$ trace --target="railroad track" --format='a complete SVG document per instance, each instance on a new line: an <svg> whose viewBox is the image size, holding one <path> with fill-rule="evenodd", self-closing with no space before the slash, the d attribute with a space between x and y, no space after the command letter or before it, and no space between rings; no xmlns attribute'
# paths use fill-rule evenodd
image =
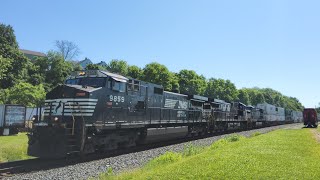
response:
<svg viewBox="0 0 320 180"><path fill-rule="evenodd" d="M17 174L35 172L64 167L80 163L92 161L111 157L115 157L120 155L143 151L175 144L183 143L191 141L220 135L227 134L244 131L245 130L240 130L234 129L236 130L231 130L222 132L218 132L211 134L209 134L202 136L193 137L170 140L142 145L126 149L120 149L118 150L89 155L84 157L75 156L71 156L66 158L60 159L40 159L38 158L26 160L16 161L4 163L0 163L0 179L5 177L9 177ZM260 128L255 128L258 129Z"/></svg>

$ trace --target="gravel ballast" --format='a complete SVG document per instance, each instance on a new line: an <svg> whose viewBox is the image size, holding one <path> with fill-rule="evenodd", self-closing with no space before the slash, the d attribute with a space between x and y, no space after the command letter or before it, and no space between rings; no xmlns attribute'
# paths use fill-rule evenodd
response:
<svg viewBox="0 0 320 180"><path fill-rule="evenodd" d="M152 159L169 151L181 152L187 144L192 144L196 146L207 146L220 139L230 135L231 134L222 135L211 137L173 145L157 148L144 151L127 154L122 155L89 162L81 163L64 167L41 171L23 174L19 174L14 176L5 178L6 179L65 179L63 180L72 179L87 179L91 177L98 177L102 173L107 171L107 169L111 167L114 173L118 173L127 170L140 167ZM278 129L297 129L302 128L302 124L291 124L287 125L284 125L264 128L246 131L235 133L247 137L249 137L256 132L265 133Z"/></svg>

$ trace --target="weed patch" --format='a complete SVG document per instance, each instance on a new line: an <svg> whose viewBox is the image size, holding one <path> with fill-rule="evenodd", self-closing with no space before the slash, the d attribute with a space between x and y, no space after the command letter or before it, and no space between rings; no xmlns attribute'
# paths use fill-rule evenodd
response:
<svg viewBox="0 0 320 180"><path fill-rule="evenodd" d="M204 149L203 147L198 147L190 143L188 143L188 144L184 146L184 149L182 153L183 156L186 157L194 155L201 153Z"/></svg>
<svg viewBox="0 0 320 180"><path fill-rule="evenodd" d="M232 135L225 137L226 141L231 142L235 142L240 140L246 137L242 136L241 136L237 134L232 134Z"/></svg>
<svg viewBox="0 0 320 180"><path fill-rule="evenodd" d="M182 159L182 155L180 153L172 152L166 152L166 153L150 161L146 166L150 168L151 167L163 166L164 165L169 164L180 161Z"/></svg>
<svg viewBox="0 0 320 180"><path fill-rule="evenodd" d="M261 132L256 132L252 134L251 133L250 137L254 137L258 136L262 134Z"/></svg>

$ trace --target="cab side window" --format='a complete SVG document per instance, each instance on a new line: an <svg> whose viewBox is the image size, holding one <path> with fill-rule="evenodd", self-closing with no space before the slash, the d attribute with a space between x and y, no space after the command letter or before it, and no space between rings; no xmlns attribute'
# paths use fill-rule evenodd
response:
<svg viewBox="0 0 320 180"><path fill-rule="evenodd" d="M131 91L140 91L140 82L139 81L130 79L128 82L128 90Z"/></svg>

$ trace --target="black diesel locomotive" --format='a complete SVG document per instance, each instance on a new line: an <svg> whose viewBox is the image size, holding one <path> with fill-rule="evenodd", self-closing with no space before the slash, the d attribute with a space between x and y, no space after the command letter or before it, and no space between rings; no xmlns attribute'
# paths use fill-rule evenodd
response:
<svg viewBox="0 0 320 180"><path fill-rule="evenodd" d="M164 91L162 86L133 79L104 71L96 70L74 72L66 81L65 85L60 85L47 94L45 104L45 109L43 117L41 120L34 122L32 130L29 134L29 139L28 154L32 156L47 158L55 158L64 157L71 153L84 154L114 150L120 148L125 148L153 141L159 141L168 138L203 135L203 134L235 128L251 128L266 123L263 114L263 110L252 107L248 107L239 102L229 103L219 100L196 95L186 95Z"/></svg>

